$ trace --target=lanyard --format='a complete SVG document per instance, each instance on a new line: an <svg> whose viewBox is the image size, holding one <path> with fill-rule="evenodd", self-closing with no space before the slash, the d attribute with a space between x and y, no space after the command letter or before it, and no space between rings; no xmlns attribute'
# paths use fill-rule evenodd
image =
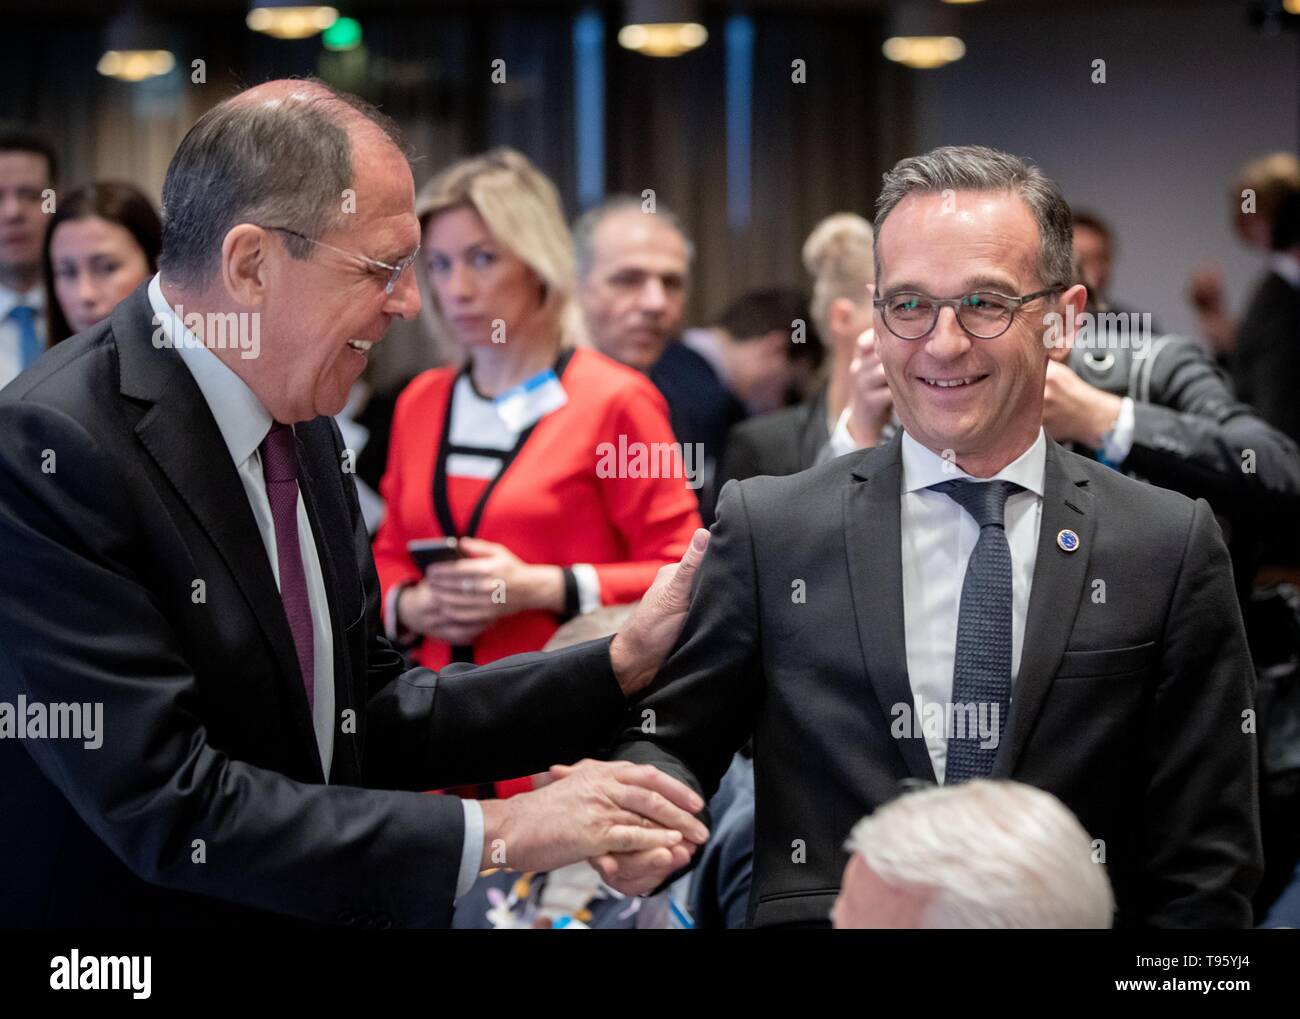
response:
<svg viewBox="0 0 1300 1019"><path fill-rule="evenodd" d="M449 503L447 479L447 462L450 451L450 439L456 387L461 377L469 375L470 367L468 362L453 381L449 395L437 452L432 489L433 506L436 517L444 535L450 537L471 537L476 535L489 499L506 472L519 454L539 422L535 422L521 432L513 448L507 452L495 477L490 480L474 505L463 533L456 525ZM451 648L452 662L474 662L472 645L456 645ZM572 348L562 352L556 361L553 370L562 379L573 353ZM499 456L499 450L483 450L483 452Z"/></svg>
<svg viewBox="0 0 1300 1019"><path fill-rule="evenodd" d="M453 382L446 409L440 437L434 474L432 495L435 514L444 535L450 537L472 537L476 535L489 499L513 462L517 457L539 422L535 422L521 432L514 446L506 453L499 470L484 489L473 508L463 531L457 527L450 506L447 481L447 462L450 452L450 438L456 386L462 376L468 375L470 368L468 362ZM554 366L555 375L562 378L573 353L572 348L561 353ZM499 456L499 450L485 450L481 451Z"/></svg>

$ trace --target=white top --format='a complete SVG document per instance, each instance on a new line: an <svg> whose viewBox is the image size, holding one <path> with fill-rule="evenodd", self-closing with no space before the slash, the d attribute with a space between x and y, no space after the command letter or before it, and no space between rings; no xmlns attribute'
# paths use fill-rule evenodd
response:
<svg viewBox="0 0 1300 1019"><path fill-rule="evenodd" d="M494 399L479 395L468 374L464 374L457 379L453 393L449 442L451 446L474 447L499 451L498 457L452 452L447 456L447 473L449 477L463 477L491 481L501 472L505 456L515 447L523 431L551 412L550 405L543 403L532 410L528 410L512 425L500 411L501 397ZM602 606L599 577L591 564L573 564L571 568L578 588L580 614L589 613ZM395 620L395 611L388 617Z"/></svg>

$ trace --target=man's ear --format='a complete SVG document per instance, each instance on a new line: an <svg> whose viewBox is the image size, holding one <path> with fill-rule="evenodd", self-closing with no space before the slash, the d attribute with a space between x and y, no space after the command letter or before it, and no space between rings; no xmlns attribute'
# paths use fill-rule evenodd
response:
<svg viewBox="0 0 1300 1019"><path fill-rule="evenodd" d="M235 226L226 235L222 243L220 275L225 289L232 299L245 306L259 306L263 302L267 285L269 234L263 228L244 222Z"/></svg>
<svg viewBox="0 0 1300 1019"><path fill-rule="evenodd" d="M1054 319L1045 319L1045 342L1049 359L1064 363L1068 358L1073 345L1080 318L1084 313L1087 300L1087 291L1085 285L1077 284L1064 292L1053 312Z"/></svg>

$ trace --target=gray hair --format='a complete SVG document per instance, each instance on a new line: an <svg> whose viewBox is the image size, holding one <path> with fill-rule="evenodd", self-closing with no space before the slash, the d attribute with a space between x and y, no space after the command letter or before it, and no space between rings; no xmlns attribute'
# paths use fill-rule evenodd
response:
<svg viewBox="0 0 1300 1019"><path fill-rule="evenodd" d="M574 222L572 230L579 281L586 281L595 259L594 236L600 224L611 214L627 211L635 211L650 215L645 210L642 198L630 194L623 193L610 196L601 203L585 212ZM682 237L686 250L688 268L694 257L694 246L676 214L662 202L656 199L653 214L672 228Z"/></svg>
<svg viewBox="0 0 1300 1019"><path fill-rule="evenodd" d="M876 276L880 275L880 232L889 213L908 195L940 193L947 191L1009 192L1019 194L1030 210L1038 226L1040 241L1038 273L1044 287L1068 288L1072 279L1072 213L1056 184L1036 166L1017 156L982 146L943 146L921 155L905 158L884 174L882 188L876 204L874 227Z"/></svg>
<svg viewBox="0 0 1300 1019"><path fill-rule="evenodd" d="M200 117L181 142L168 167L163 188L161 270L172 283L200 290L209 284L217 269L222 241L231 228L241 223L281 227L315 238L344 222L343 193L352 183L352 149L348 126L359 117L373 125L402 152L406 151L395 123L367 102L312 79L303 79L304 91L277 102L241 103L239 94L224 101ZM302 260L310 259L315 246L287 233L282 238L291 257Z"/></svg>
<svg viewBox="0 0 1300 1019"><path fill-rule="evenodd" d="M1090 837L1074 816L1056 797L1042 790L1012 781L977 780L953 786L930 787L902 795L855 824L845 848L860 854L873 872L889 886L931 890L932 894L921 924L927 928L1110 928L1115 902L1104 864L1095 861Z"/></svg>

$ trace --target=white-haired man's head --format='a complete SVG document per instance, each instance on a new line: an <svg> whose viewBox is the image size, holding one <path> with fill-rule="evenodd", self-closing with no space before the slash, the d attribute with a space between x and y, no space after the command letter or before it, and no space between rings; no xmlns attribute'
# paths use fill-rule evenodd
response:
<svg viewBox="0 0 1300 1019"><path fill-rule="evenodd" d="M856 824L845 847L852 853L832 916L837 928L1110 928L1115 905L1109 880L1090 837L1070 811L1053 795L1028 785L1007 781L978 780L959 785L928 788L898 797Z"/></svg>

